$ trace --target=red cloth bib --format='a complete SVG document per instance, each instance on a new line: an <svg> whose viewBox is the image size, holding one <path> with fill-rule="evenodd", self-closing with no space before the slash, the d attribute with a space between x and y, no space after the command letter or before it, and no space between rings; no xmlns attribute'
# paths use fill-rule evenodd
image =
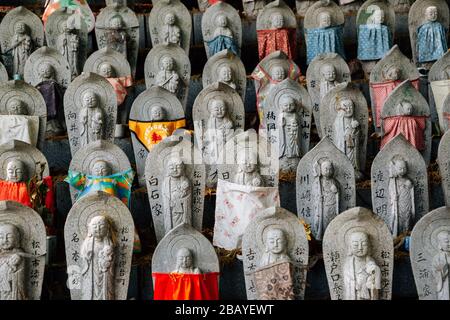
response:
<svg viewBox="0 0 450 320"><path fill-rule="evenodd" d="M0 180L0 201L7 200L15 201L29 207L32 207L28 190L26 182L13 182L2 180Z"/></svg>
<svg viewBox="0 0 450 320"><path fill-rule="evenodd" d="M380 150L393 138L399 134L403 134L404 137L418 150L425 150L424 132L426 125L426 116L392 116L384 119L384 135L381 141Z"/></svg>
<svg viewBox="0 0 450 320"><path fill-rule="evenodd" d="M271 53L278 50L282 51L291 59L295 59L296 39L296 29L292 28L283 28L281 29L257 30L258 45L259 59L262 60L266 56Z"/></svg>
<svg viewBox="0 0 450 320"><path fill-rule="evenodd" d="M213 272L214 273L198 274L163 273L152 273L154 284L154 300L219 300L219 294L218 281L219 273Z"/></svg>

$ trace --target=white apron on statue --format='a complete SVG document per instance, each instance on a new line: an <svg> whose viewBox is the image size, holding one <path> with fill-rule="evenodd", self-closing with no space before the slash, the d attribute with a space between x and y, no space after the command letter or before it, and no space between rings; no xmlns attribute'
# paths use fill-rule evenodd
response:
<svg viewBox="0 0 450 320"><path fill-rule="evenodd" d="M435 103L436 109L439 119L439 124L441 129L445 128L444 124L445 118L444 120L443 114L444 102L446 97L450 92L450 80L442 80L438 81L433 81L430 83L432 90Z"/></svg>
<svg viewBox="0 0 450 320"><path fill-rule="evenodd" d="M36 146L38 138L39 128L39 116L9 115L0 115L0 144L8 142L14 139L22 141L32 145L32 146Z"/></svg>

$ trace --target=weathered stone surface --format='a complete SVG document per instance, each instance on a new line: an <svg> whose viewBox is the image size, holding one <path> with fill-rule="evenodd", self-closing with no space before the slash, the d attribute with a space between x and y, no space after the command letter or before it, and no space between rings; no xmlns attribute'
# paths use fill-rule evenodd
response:
<svg viewBox="0 0 450 320"><path fill-rule="evenodd" d="M447 131L442 137L439 144L437 159L437 162L439 166L439 170L441 178L441 183L442 189L444 193L445 204L450 207L450 156L449 158L450 152L450 135Z"/></svg>
<svg viewBox="0 0 450 320"><path fill-rule="evenodd" d="M429 84L428 89L428 100L431 112L435 111L438 116L440 129L445 132L449 129L449 111L447 106L450 101L446 99L450 92L450 52L447 51L443 56L432 65L428 74L428 80Z"/></svg>
<svg viewBox="0 0 450 320"><path fill-rule="evenodd" d="M0 83L3 82L7 82L8 80L8 74L6 69L4 65L0 62Z"/></svg>
<svg viewBox="0 0 450 320"><path fill-rule="evenodd" d="M114 74L114 78L127 77L131 77L131 68L129 62L118 52L108 47L104 48L96 51L91 54L84 65L83 72L87 73L92 72L97 74L102 75L100 68L103 64L107 63L113 67Z"/></svg>

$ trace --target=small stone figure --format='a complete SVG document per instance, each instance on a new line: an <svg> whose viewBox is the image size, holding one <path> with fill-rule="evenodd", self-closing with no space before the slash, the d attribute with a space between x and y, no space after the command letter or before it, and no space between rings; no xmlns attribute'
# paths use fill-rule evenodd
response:
<svg viewBox="0 0 450 320"><path fill-rule="evenodd" d="M336 80L336 72L335 68L332 64L326 63L325 62L320 69L321 78L320 85L320 98L322 99L329 91L335 87L338 83Z"/></svg>
<svg viewBox="0 0 450 320"><path fill-rule="evenodd" d="M449 280L450 260L450 232L447 230L443 230L437 234L438 246L440 252L434 256L432 263L432 270L435 281L436 286L437 300L450 300L450 284Z"/></svg>
<svg viewBox="0 0 450 320"><path fill-rule="evenodd" d="M175 270L172 271L172 273L187 274L201 274L201 272L199 268L195 267L194 263L193 262L193 254L190 249L183 247L182 247L177 251L176 258L176 266Z"/></svg>
<svg viewBox="0 0 450 320"><path fill-rule="evenodd" d="M169 56L164 56L161 60L160 70L157 75L155 81L156 85L160 86L164 88L173 93L176 93L178 89L180 77L175 70L175 62L173 58Z"/></svg>
<svg viewBox="0 0 450 320"><path fill-rule="evenodd" d="M209 115L206 126L206 131L203 139L204 149L204 154L209 164L217 163L218 156L224 149L225 144L234 136L234 124L228 115L227 111L228 107L226 103L223 99L219 98L211 101L208 107Z"/></svg>
<svg viewBox="0 0 450 320"><path fill-rule="evenodd" d="M181 29L177 26L176 21L176 16L172 13L170 12L165 15L164 22L164 24L161 30L162 34L162 43L167 44L172 43L181 46Z"/></svg>
<svg viewBox="0 0 450 320"><path fill-rule="evenodd" d="M70 24L69 20L63 24L63 33L57 37L57 47L59 52L65 57L69 64L71 71L72 78L74 78L80 74L79 65L79 56L80 42L80 38L77 33L78 31L74 26Z"/></svg>
<svg viewBox="0 0 450 320"><path fill-rule="evenodd" d="M360 125L354 114L354 103L350 98L342 97L336 104L336 109L337 115L334 124L334 135L333 140L338 149L345 153L352 163L354 167L356 180L359 180L361 176L359 159Z"/></svg>
<svg viewBox="0 0 450 320"><path fill-rule="evenodd" d="M25 262L24 251L21 249L20 244L21 239L19 230L15 225L8 223L0 223L0 300L27 300L25 284Z"/></svg>
<svg viewBox="0 0 450 320"><path fill-rule="evenodd" d="M161 105L154 105L151 107L150 114L150 120L148 121L164 121L166 118L166 113L164 109Z"/></svg>
<svg viewBox="0 0 450 320"><path fill-rule="evenodd" d="M419 63L430 62L437 60L448 50L447 41L446 30L444 27L438 20L438 11L436 6L428 6L425 11L425 16L426 22L417 28L416 52L417 56L417 60Z"/></svg>
<svg viewBox="0 0 450 320"><path fill-rule="evenodd" d="M82 107L80 111L80 124L81 126L79 134L80 134L80 146L82 147L94 141L102 139L104 123L104 114L99 102L97 95L93 90L89 89L83 94L82 99Z"/></svg>
<svg viewBox="0 0 450 320"><path fill-rule="evenodd" d="M230 66L228 65L222 65L219 70L218 73L218 77L219 75L218 81L222 82L228 85L234 89L236 90L237 87L234 81L233 74L233 72Z"/></svg>
<svg viewBox="0 0 450 320"><path fill-rule="evenodd" d="M6 181L17 183L22 181L23 183L26 170L25 164L20 160L18 159L13 159L7 163L6 170Z"/></svg>
<svg viewBox="0 0 450 320"><path fill-rule="evenodd" d="M332 161L327 158L320 158L314 165L314 172L315 180L313 194L317 197L314 203L313 213L314 211L313 227L315 232L315 238L320 241L330 221L339 214L339 182L334 177L334 167Z"/></svg>
<svg viewBox="0 0 450 320"><path fill-rule="evenodd" d="M238 168L237 172L234 177L233 182L239 184L243 185L256 187L260 187L264 186L264 182L262 177L259 171L257 160L257 156L252 154L248 155L245 155L245 151L237 154L237 160Z"/></svg>
<svg viewBox="0 0 450 320"><path fill-rule="evenodd" d="M389 188L390 220L389 227L394 237L411 230L415 217L414 186L413 182L407 177L408 171L407 162L402 157L397 155L391 161L390 167Z"/></svg>
<svg viewBox="0 0 450 320"><path fill-rule="evenodd" d="M233 37L233 33L228 25L228 21L226 15L220 14L216 16L215 22L216 26L214 31L212 40L207 42L209 48L209 52L210 56L214 55L214 54L223 50L227 49L231 51L237 55L238 53L238 47Z"/></svg>
<svg viewBox="0 0 450 320"><path fill-rule="evenodd" d="M43 62L38 68L38 75L40 79L39 83L36 87L42 95L45 101L47 108L47 134L52 135L56 135L61 134L64 130L59 120L64 116L60 114L63 110L63 89L58 83L55 78L55 70L51 64Z"/></svg>
<svg viewBox="0 0 450 320"><path fill-rule="evenodd" d="M116 51L122 54L127 58L127 50L128 34L124 29L125 25L121 16L117 15L112 17L109 23L109 28L106 32L106 46L111 48Z"/></svg>
<svg viewBox="0 0 450 320"><path fill-rule="evenodd" d="M259 14L263 9L266 4L266 0L243 0L243 4L244 12L247 16L252 17L257 17Z"/></svg>
<svg viewBox="0 0 450 320"><path fill-rule="evenodd" d="M263 267L271 264L283 262L292 262L287 253L287 242L286 237L282 229L272 227L267 231L265 239L265 251L263 254L259 263L259 267Z"/></svg>
<svg viewBox="0 0 450 320"><path fill-rule="evenodd" d="M115 245L112 232L112 227L105 216L100 215L92 218L88 224L88 233L81 246L80 251L80 255L83 261L81 273L82 291L82 300L114 300L115 283L114 278L114 255Z"/></svg>
<svg viewBox="0 0 450 320"><path fill-rule="evenodd" d="M371 10L373 10L371 14L367 19L366 24L360 24L358 30L358 59L362 61L371 60L378 60L383 58L386 53L392 47L392 34L385 22L385 12L379 7Z"/></svg>
<svg viewBox="0 0 450 320"><path fill-rule="evenodd" d="M379 300L379 291L381 288L381 273L380 268L375 261L370 255L370 240L368 234L362 231L354 231L349 236L348 248L347 250L348 256L343 267L344 287L344 300Z"/></svg>
<svg viewBox="0 0 450 320"><path fill-rule="evenodd" d="M298 158L301 156L300 143L300 132L299 132L301 124L297 112L297 103L293 97L285 94L280 98L279 102L279 106L281 110L279 118L280 120L280 146L279 157L282 158L284 157L289 158Z"/></svg>
<svg viewBox="0 0 450 320"><path fill-rule="evenodd" d="M192 191L191 184L187 176L186 176L184 164L181 158L177 156L173 156L168 159L165 170L165 176L162 187L164 219L165 232L168 232L175 227L183 223L191 225L192 223L192 210L191 206L192 200Z"/></svg>
<svg viewBox="0 0 450 320"><path fill-rule="evenodd" d="M7 104L6 107L7 110L9 115L28 115L28 111L25 103L22 101L16 98L12 98L14 99L10 99Z"/></svg>
<svg viewBox="0 0 450 320"><path fill-rule="evenodd" d="M25 64L33 49L33 43L30 35L29 34L28 26L20 21L15 24L14 29L14 33L9 50L11 51L13 58L13 75L19 75L23 78Z"/></svg>

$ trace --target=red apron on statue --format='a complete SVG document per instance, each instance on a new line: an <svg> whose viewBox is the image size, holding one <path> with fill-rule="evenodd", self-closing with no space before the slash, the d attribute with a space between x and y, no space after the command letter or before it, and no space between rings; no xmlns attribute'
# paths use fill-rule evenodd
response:
<svg viewBox="0 0 450 320"><path fill-rule="evenodd" d="M296 29L292 28L283 28L279 29L257 30L258 45L259 59L262 60L266 56L273 52L278 50L282 51L291 59L295 58L296 40Z"/></svg>
<svg viewBox="0 0 450 320"><path fill-rule="evenodd" d="M219 273L215 272L199 274L167 273L152 273L154 284L154 300L219 300L219 292L218 283Z"/></svg>
<svg viewBox="0 0 450 320"><path fill-rule="evenodd" d="M127 76L129 77L110 78L106 78L113 87L116 94L117 100L117 105L120 106L124 101L128 93L126 88L131 86L132 84L132 80L131 76Z"/></svg>
<svg viewBox="0 0 450 320"><path fill-rule="evenodd" d="M418 150L425 150L425 145L424 132L426 125L426 120L427 116L408 116L403 115L399 116L394 116L385 118L383 123L384 135L381 141L380 150L392 139L399 134L403 134L404 137Z"/></svg>
<svg viewBox="0 0 450 320"><path fill-rule="evenodd" d="M370 87L372 88L373 94L373 98L374 106L372 106L372 114L375 114L376 118L377 127L381 127L381 114L384 103L389 95L399 84L403 82L403 80L398 80L396 81L390 81L379 83L370 83ZM411 80L411 84L419 91L419 79Z"/></svg>
<svg viewBox="0 0 450 320"><path fill-rule="evenodd" d="M6 200L15 201L20 203L31 208L32 206L28 189L26 182L13 182L2 180L0 180L0 201Z"/></svg>

